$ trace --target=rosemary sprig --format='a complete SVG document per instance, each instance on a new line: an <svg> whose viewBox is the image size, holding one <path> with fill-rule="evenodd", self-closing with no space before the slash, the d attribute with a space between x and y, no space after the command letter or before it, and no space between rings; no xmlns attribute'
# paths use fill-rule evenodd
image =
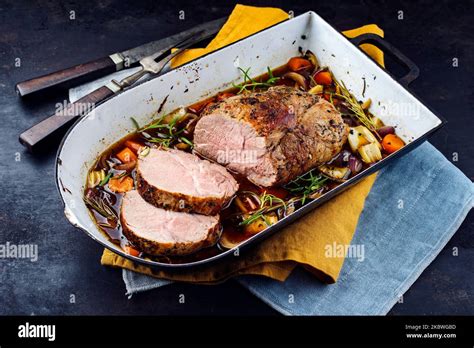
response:
<svg viewBox="0 0 474 348"><path fill-rule="evenodd" d="M272 70L267 66L268 80L261 82L262 81L257 81L249 76L250 67L245 70L240 67L237 68L242 72L244 80L243 83L237 85L233 84L233 87L239 89L237 95L245 91L249 91L249 87L254 91L258 87L270 87L274 85L281 77L274 77Z"/></svg>
<svg viewBox="0 0 474 348"><path fill-rule="evenodd" d="M244 193L251 195L259 201L259 208L251 213L252 214L242 221L239 225L249 225L255 221L260 220L258 219L263 219L265 223L266 223L268 227L271 223L266 219L265 214L276 210L283 207L286 209L286 203L284 200L273 195L265 192L260 196L252 192L244 191Z"/></svg>
<svg viewBox="0 0 474 348"><path fill-rule="evenodd" d="M111 220L116 221L118 220L118 216L114 209L107 204L104 200L96 197L88 197L86 196L82 199L84 199L85 204L92 208L93 209L98 213L104 217Z"/></svg>
<svg viewBox="0 0 474 348"><path fill-rule="evenodd" d="M340 91L340 93L333 93L335 95L343 99L347 104L347 108L354 113L355 117L366 127L370 130L380 139L381 139L380 135L378 134L373 120L368 116L364 110L361 105L354 96L350 93L342 80L340 83L333 77L336 86ZM332 100L332 93L331 97Z"/></svg>
<svg viewBox="0 0 474 348"><path fill-rule="evenodd" d="M185 129L178 129L177 124L180 118L181 117L177 116L167 123L165 121L164 123L165 115L159 118L155 121L148 125L143 127L140 127L134 118L131 118L137 128L137 132L141 133L147 140L152 143L156 143L164 147L169 147L176 142L181 141L193 147L193 143L188 139L184 136L181 135ZM156 136L149 135L149 130L156 130Z"/></svg>
<svg viewBox="0 0 474 348"><path fill-rule="evenodd" d="M287 190L296 195L301 195L301 204L304 204L307 198L313 193L323 187L328 178L319 173L315 174L315 169L313 169L308 172L298 177L289 183L285 186Z"/></svg>

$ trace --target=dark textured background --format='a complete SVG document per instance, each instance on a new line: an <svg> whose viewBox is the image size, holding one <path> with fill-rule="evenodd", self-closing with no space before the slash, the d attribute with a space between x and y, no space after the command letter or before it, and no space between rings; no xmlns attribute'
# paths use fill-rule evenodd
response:
<svg viewBox="0 0 474 348"><path fill-rule="evenodd" d="M54 109L54 103L64 101L65 95L23 102L14 94L14 85L19 81L99 57L184 30L199 23L229 14L234 4L221 1L206 1L204 6L194 1L135 1L125 2L109 0L88 3L84 1L2 1L0 5L0 174L0 243L37 243L39 247L39 261L35 263L25 260L0 260L0 314L276 314L233 280L217 286L174 285L135 296L130 300L126 299L120 270L100 266L101 247L69 224L64 217L54 182L54 151L37 157L24 152L17 139L20 132L42 119ZM312 9L341 31L369 23L376 23L385 30L386 38L420 66L421 76L411 87L428 105L448 120L448 124L430 140L450 160L458 152L459 160L455 163L470 179L474 177L473 112L473 1L434 1L430 2L360 1L343 2L327 1L252 1L256 5L273 5L299 14ZM474 314L474 228L474 214L471 213L451 241L405 295L403 304L397 304L390 314ZM177 304L180 292L186 295L186 305ZM185 10L186 20L178 20L178 10ZM453 57L459 58L459 68L453 68L451 64ZM397 10L404 10L404 20L397 20ZM76 11L76 20L69 20L69 10ZM21 58L21 68L13 67L16 57ZM76 296L76 304L69 304L70 293ZM459 248L459 256L452 256L453 247ZM400 74L396 67L389 64L388 69ZM22 160L15 161L19 153Z"/></svg>

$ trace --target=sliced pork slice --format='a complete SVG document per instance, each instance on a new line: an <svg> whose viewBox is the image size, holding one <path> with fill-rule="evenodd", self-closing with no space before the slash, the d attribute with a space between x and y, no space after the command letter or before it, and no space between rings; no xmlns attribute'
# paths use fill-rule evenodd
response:
<svg viewBox="0 0 474 348"><path fill-rule="evenodd" d="M238 184L231 174L222 166L199 158L195 155L178 150L151 149L149 154L139 160L137 167L137 189L144 199L155 206L176 211L198 213L206 215L216 215L230 200L238 189Z"/></svg>
<svg viewBox="0 0 474 348"><path fill-rule="evenodd" d="M141 250L151 255L187 255L206 247L214 245L220 236L221 229L219 222L219 216L209 216L171 211L158 208L146 202L135 189L126 193L123 198L121 209L120 218L124 235L136 246Z"/></svg>
<svg viewBox="0 0 474 348"><path fill-rule="evenodd" d="M217 103L211 104L203 111L194 131L194 143L196 152L225 166L229 169L244 175L255 184L266 187L284 184L311 169L328 161L340 152L347 138L348 130L340 114L331 103L317 96L289 87L280 86L270 88L266 91L233 96Z"/></svg>

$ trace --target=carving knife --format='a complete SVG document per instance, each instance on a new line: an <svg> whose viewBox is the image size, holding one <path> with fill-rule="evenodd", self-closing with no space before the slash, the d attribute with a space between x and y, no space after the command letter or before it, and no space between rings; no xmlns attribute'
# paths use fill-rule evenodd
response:
<svg viewBox="0 0 474 348"><path fill-rule="evenodd" d="M195 32L191 35L186 36L180 41L168 42L168 46L163 47L149 56L143 58L139 61L142 67L141 70L128 76L119 82L114 80L100 87L73 103L68 104L65 108L57 111L51 116L38 123L20 134L19 141L23 145L31 152L41 149L52 138L65 128L69 126L79 117L93 110L97 105L116 94L124 89L132 87L140 78L148 73L151 74L145 80L158 76L169 61L185 49L214 35L220 28L208 28L199 32ZM163 58L163 55L174 47L179 49ZM154 61L159 58L161 61Z"/></svg>
<svg viewBox="0 0 474 348"><path fill-rule="evenodd" d="M219 19L204 23L190 29L166 38L151 42L145 44L131 49L120 52L82 64L68 68L42 76L18 83L16 86L17 93L22 97L32 94L49 90L56 88L67 88L87 82L134 65L144 58L161 49L192 35L203 31L216 33L222 26L228 17L224 17Z"/></svg>

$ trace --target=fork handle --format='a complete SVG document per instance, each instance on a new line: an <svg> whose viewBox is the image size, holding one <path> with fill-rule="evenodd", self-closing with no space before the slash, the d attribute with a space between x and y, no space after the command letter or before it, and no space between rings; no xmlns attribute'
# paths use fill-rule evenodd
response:
<svg viewBox="0 0 474 348"><path fill-rule="evenodd" d="M129 76L123 79L119 82L118 82L115 80L113 80L114 83L118 85L122 88L130 87L146 74L147 74L147 72L142 66L141 70L140 70Z"/></svg>
<svg viewBox="0 0 474 348"><path fill-rule="evenodd" d="M79 117L87 113L98 104L114 94L114 92L106 86L104 86L99 88L73 103L68 104L63 110L59 110L51 116L45 119L22 133L19 138L20 143L26 147L30 152L34 152L43 146L52 137L68 126Z"/></svg>

